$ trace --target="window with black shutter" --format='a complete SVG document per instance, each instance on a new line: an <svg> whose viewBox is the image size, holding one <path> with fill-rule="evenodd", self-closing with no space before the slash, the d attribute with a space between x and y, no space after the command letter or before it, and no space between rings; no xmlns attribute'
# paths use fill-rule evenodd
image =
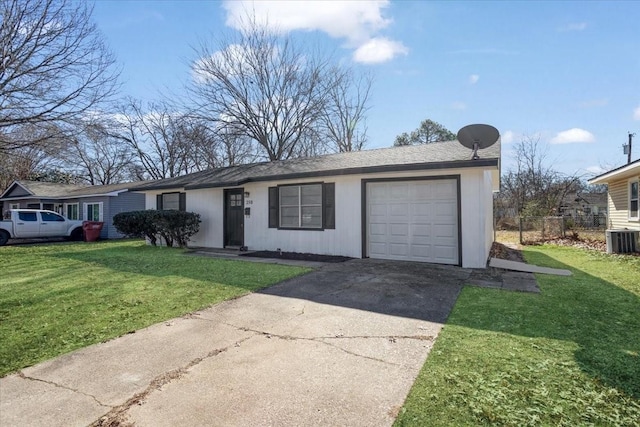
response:
<svg viewBox="0 0 640 427"><path fill-rule="evenodd" d="M175 210L186 211L186 193L182 192L172 192L170 193L164 193L156 195L156 210Z"/></svg>
<svg viewBox="0 0 640 427"><path fill-rule="evenodd" d="M335 183L311 183L310 184L286 185L269 188L269 228L294 229L308 229L312 230L335 229Z"/></svg>

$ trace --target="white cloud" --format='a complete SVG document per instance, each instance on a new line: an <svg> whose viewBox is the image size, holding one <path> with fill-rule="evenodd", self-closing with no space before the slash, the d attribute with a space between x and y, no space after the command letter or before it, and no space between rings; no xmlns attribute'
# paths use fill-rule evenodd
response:
<svg viewBox="0 0 640 427"><path fill-rule="evenodd" d="M467 109L467 105L463 102L457 101L451 104L451 108L457 110L463 110Z"/></svg>
<svg viewBox="0 0 640 427"><path fill-rule="evenodd" d="M476 74L473 74L469 76L468 80L471 85L472 85L476 84L479 80L480 76Z"/></svg>
<svg viewBox="0 0 640 427"><path fill-rule="evenodd" d="M582 31L586 29L588 25L586 22L578 22L574 23L570 23L559 28L559 31Z"/></svg>
<svg viewBox="0 0 640 427"><path fill-rule="evenodd" d="M373 38L356 49L353 55L355 61L363 63L378 63L385 62L400 54L405 55L408 53L408 49L400 43L384 38Z"/></svg>
<svg viewBox="0 0 640 427"><path fill-rule="evenodd" d="M383 16L383 12L390 4L389 0L345 1L338 2L334 1L240 1L228 0L223 2L223 7L227 13L226 25L240 30L249 16L255 17L256 22L276 30L286 32L298 30L309 31L321 31L336 39L344 39L348 48L356 49L354 59L360 62L371 63L387 61L399 54L405 54L409 51L401 42L390 40L379 35L380 31L391 24L392 20ZM376 55L372 49L378 47L384 51Z"/></svg>
<svg viewBox="0 0 640 427"><path fill-rule="evenodd" d="M595 136L591 133L583 129L577 128L573 128L568 130L560 132L554 137L549 141L553 144L585 143L591 143L595 142Z"/></svg>
<svg viewBox="0 0 640 427"><path fill-rule="evenodd" d="M637 121L640 120L640 106L639 106L635 108L633 112L633 119Z"/></svg>
<svg viewBox="0 0 640 427"><path fill-rule="evenodd" d="M516 135L513 131L509 130L506 130L501 136L501 142L505 144L509 144L514 142Z"/></svg>

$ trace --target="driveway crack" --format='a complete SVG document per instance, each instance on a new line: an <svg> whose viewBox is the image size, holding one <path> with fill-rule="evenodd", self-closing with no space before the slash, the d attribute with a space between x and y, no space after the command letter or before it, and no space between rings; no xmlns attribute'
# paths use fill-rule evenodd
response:
<svg viewBox="0 0 640 427"><path fill-rule="evenodd" d="M332 336L310 337L300 337L289 335L282 335L235 325L227 323L223 323L226 325L237 329L244 332L252 332L266 337L267 338L276 338L284 340L294 341L299 340L317 342L340 350L350 355L394 366L400 366L400 365L381 359L350 351L333 343L324 341L330 339L369 339L373 338L378 339L387 339L392 342L394 342L398 339L400 339L434 340L432 336L422 335L408 336L394 335L384 336Z"/></svg>
<svg viewBox="0 0 640 427"><path fill-rule="evenodd" d="M227 351L230 347L237 347L244 342L253 337L246 337L226 347L213 350L201 357L195 358L185 365L179 368L165 372L155 377L149 384L146 389L141 392L136 394L124 403L115 407L110 411L99 419L92 423L89 427L124 427L133 425L128 420L127 411L135 405L142 405L144 401L150 394L177 379L187 374L188 370L206 360Z"/></svg>
<svg viewBox="0 0 640 427"><path fill-rule="evenodd" d="M111 406L103 403L98 400L96 396L61 384L51 381L38 378L32 377L25 375L21 370L17 374L20 378L31 381L40 382L51 385L55 387L64 389L79 394L83 395L90 398L95 401L98 405L109 408L114 408Z"/></svg>

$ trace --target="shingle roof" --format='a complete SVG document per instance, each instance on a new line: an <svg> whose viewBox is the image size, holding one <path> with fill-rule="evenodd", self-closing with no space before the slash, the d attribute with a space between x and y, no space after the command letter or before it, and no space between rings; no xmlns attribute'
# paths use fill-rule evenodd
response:
<svg viewBox="0 0 640 427"><path fill-rule="evenodd" d="M105 194L117 191L132 189L139 185L146 183L147 181L106 185L100 185L90 186L74 184L69 184L45 182L24 180L16 181L17 183L32 193L31 197L42 198L69 198L93 195Z"/></svg>
<svg viewBox="0 0 640 427"><path fill-rule="evenodd" d="M480 159L472 160L472 151L455 141L449 141L421 145L385 148L294 159L270 162L266 162L212 169L183 176L150 182L139 186L136 190L143 190L177 188L185 188L189 189L240 185L249 182L335 175L355 174L388 171L469 167L498 167L500 156L500 142L478 152Z"/></svg>

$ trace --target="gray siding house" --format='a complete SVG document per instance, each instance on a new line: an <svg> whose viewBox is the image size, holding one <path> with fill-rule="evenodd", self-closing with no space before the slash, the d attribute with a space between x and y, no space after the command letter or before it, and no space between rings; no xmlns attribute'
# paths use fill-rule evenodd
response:
<svg viewBox="0 0 640 427"><path fill-rule="evenodd" d="M143 182L92 186L52 183L22 180L13 182L0 196L3 212L12 209L26 208L51 210L59 213L70 219L100 221L105 223L100 236L105 239L119 238L123 237L113 226L113 216L117 213L136 210L143 210L145 206L145 194L131 192L136 187Z"/></svg>

